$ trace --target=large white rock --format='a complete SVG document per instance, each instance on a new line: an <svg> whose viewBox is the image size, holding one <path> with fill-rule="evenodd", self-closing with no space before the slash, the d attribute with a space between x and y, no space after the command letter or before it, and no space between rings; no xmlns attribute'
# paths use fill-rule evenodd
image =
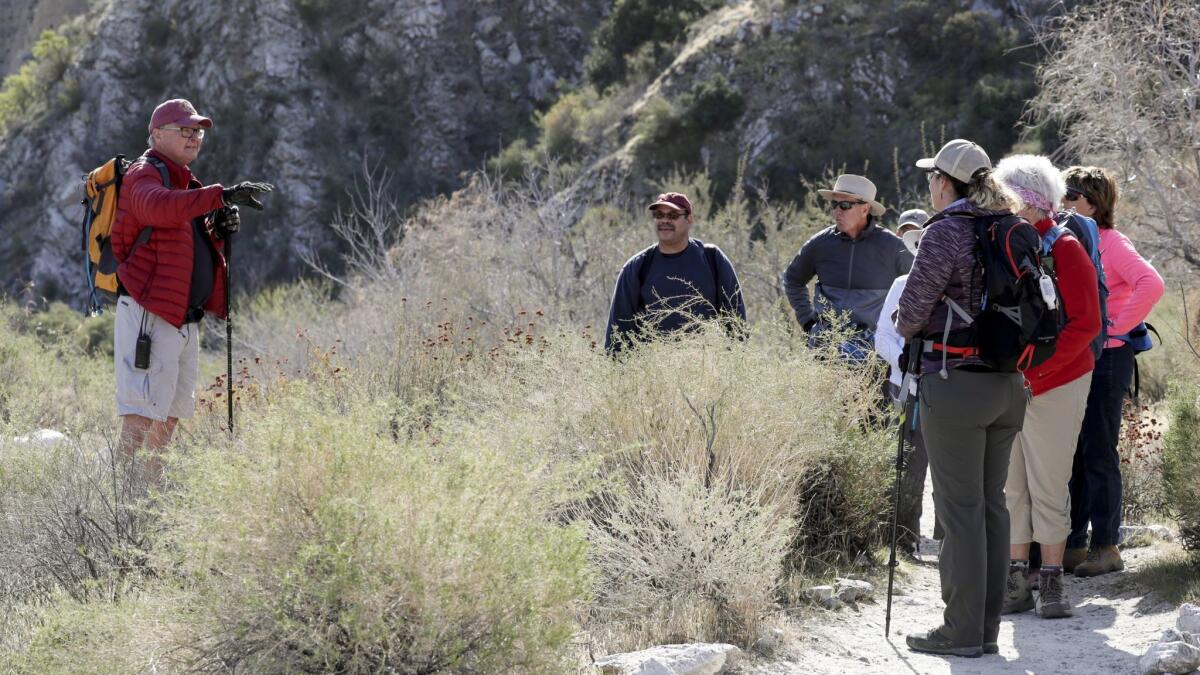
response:
<svg viewBox="0 0 1200 675"><path fill-rule="evenodd" d="M824 602L834 597L834 587L830 585L823 585L809 588L804 593L804 597L810 601L819 602Z"/></svg>
<svg viewBox="0 0 1200 675"><path fill-rule="evenodd" d="M1158 643L1184 642L1193 646L1200 648L1200 634L1180 631L1174 628L1167 628L1159 639Z"/></svg>
<svg viewBox="0 0 1200 675"><path fill-rule="evenodd" d="M67 437L60 432L49 429L40 429L29 434L17 437L13 439L15 444L28 447L45 448L51 448L67 442Z"/></svg>
<svg viewBox="0 0 1200 675"><path fill-rule="evenodd" d="M1170 542L1174 540L1174 536L1170 529L1162 525L1122 525L1119 529L1119 545L1123 548L1131 548L1151 546L1155 540Z"/></svg>
<svg viewBox="0 0 1200 675"><path fill-rule="evenodd" d="M725 644L695 643L697 644L666 645L636 652L611 655L596 660L595 665L603 675L717 675L741 653L735 645Z"/></svg>
<svg viewBox="0 0 1200 675"><path fill-rule="evenodd" d="M874 591L874 587L868 582L859 580L847 579L836 579L835 596L843 602L848 603L870 598Z"/></svg>
<svg viewBox="0 0 1200 675"><path fill-rule="evenodd" d="M1180 607L1180 612L1176 625L1179 630L1186 633L1200 634L1200 606L1189 604L1185 604Z"/></svg>
<svg viewBox="0 0 1200 675"><path fill-rule="evenodd" d="M1142 673L1146 675L1158 675L1162 674L1185 675L1192 672L1200 667L1200 649L1184 642L1162 642L1154 644L1140 660L1139 665Z"/></svg>

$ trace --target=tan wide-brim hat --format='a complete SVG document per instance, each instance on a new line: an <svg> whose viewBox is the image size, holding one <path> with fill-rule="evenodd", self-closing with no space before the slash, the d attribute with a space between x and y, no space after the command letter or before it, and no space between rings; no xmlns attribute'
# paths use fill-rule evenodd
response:
<svg viewBox="0 0 1200 675"><path fill-rule="evenodd" d="M859 199L870 203L870 213L875 216L882 216L886 210L884 206L875 200L877 189L873 182L862 176L847 174L839 175L832 189L818 190L818 194L825 199L834 200L850 200Z"/></svg>

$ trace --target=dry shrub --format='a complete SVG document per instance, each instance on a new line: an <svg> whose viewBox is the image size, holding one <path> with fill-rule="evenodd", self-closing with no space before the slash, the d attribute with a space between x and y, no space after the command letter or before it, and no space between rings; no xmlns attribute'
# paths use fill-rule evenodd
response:
<svg viewBox="0 0 1200 675"><path fill-rule="evenodd" d="M1168 512L1178 520L1184 546L1190 550L1200 550L1200 397L1195 382L1180 382L1171 391L1169 428L1164 438L1162 465Z"/></svg>
<svg viewBox="0 0 1200 675"><path fill-rule="evenodd" d="M755 637L767 611L772 607L783 570L781 566L796 526L787 504L774 503L756 494L707 488L693 476L683 475L644 475L621 492L608 492L589 505L591 558L599 576L592 628L595 640L611 648L621 644L636 645L732 639L744 644Z"/></svg>
<svg viewBox="0 0 1200 675"><path fill-rule="evenodd" d="M1118 445L1122 485L1122 522L1144 523L1162 515L1165 510L1165 488L1163 480L1163 434L1167 412L1160 403L1154 406L1142 405L1127 402L1124 408L1120 439Z"/></svg>
<svg viewBox="0 0 1200 675"><path fill-rule="evenodd" d="M68 340L39 341L35 336L18 332L12 327L31 320L27 312L4 303L0 308L0 543L0 637L11 630L23 603L44 602L58 595L80 601L119 598L148 571L145 566L146 519L134 496L145 493L145 483L116 463L112 449L114 440L111 360L90 358ZM48 447L30 437L41 428L55 429L66 434L66 441Z"/></svg>
<svg viewBox="0 0 1200 675"><path fill-rule="evenodd" d="M20 309L7 302L0 302L0 424L12 435L22 435L41 428L51 428L75 438L84 434L112 433L114 418L113 414L112 361L106 358L91 358L81 350L70 335L38 337L21 332L18 328L36 322L29 310Z"/></svg>
<svg viewBox="0 0 1200 675"><path fill-rule="evenodd" d="M1080 158L1114 169L1124 194L1117 220L1136 223L1143 241L1150 244L1159 264L1180 261L1193 270L1200 265L1200 218L1194 209L1177 209L1176 204L1189 203L1200 188L1200 166L1194 150L1200 146L1200 108L1196 104L1196 73L1200 65L1200 5L1176 0L1105 0L1093 3L1082 3L1042 36L1048 56L1038 71L1040 92L1030 103L1030 112L1035 121L1056 123L1064 129L1064 156Z"/></svg>
<svg viewBox="0 0 1200 675"><path fill-rule="evenodd" d="M647 342L614 361L577 336L552 337L543 352L514 355L511 375L473 384L461 399L468 415L501 436L513 429L538 429L530 440L541 453L568 461L585 460L595 464L585 486L592 497L567 509L570 516L587 522L598 583L595 602L585 624L604 652L678 640L722 640L748 645L762 619L773 610L782 582L813 556L842 561L877 545L886 506L888 440L869 424L876 381L868 374L820 358L780 326L762 324L744 342L732 341L714 324L684 336ZM814 483L843 488L818 508L807 501Z"/></svg>
<svg viewBox="0 0 1200 675"><path fill-rule="evenodd" d="M557 491L542 486L563 483L546 465L519 448L491 443L476 430L467 429L409 441L396 439L396 400L371 398L343 372L329 373L313 384L279 384L261 409L249 411L233 447L198 445L180 454L172 469L179 484L164 495L159 566L176 573L196 596L191 609L201 618L191 630L187 666L210 671L233 667L258 672L558 672L571 630L574 605L586 588L581 534L547 520Z"/></svg>

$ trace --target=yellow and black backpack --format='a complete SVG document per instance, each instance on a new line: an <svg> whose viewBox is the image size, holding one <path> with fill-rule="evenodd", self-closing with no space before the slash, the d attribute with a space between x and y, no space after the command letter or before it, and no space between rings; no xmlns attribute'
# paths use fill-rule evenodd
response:
<svg viewBox="0 0 1200 675"><path fill-rule="evenodd" d="M102 312L102 302L115 303L119 292L120 284L116 274L118 263L113 254L111 244L111 232L115 219L121 185L125 173L131 163L122 155L118 155L88 173L84 178L85 196L82 229L88 291L87 310L90 315ZM167 166L155 157L147 155L145 159L157 169L165 187L171 187ZM139 235L138 242L143 243L143 236ZM150 233L148 227L142 234Z"/></svg>

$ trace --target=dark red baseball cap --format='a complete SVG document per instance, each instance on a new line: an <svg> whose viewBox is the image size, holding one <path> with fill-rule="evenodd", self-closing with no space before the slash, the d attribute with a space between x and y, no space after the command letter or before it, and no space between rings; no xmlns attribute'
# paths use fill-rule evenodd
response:
<svg viewBox="0 0 1200 675"><path fill-rule="evenodd" d="M658 206L668 206L672 208L683 212L688 215L692 214L692 206L688 197L681 193L673 192L659 194L655 201L647 207L651 210Z"/></svg>
<svg viewBox="0 0 1200 675"><path fill-rule="evenodd" d="M171 99L160 104L155 108L148 127L149 131L166 125L175 124L182 126L199 126L207 129L213 126L212 119L199 115L194 106L188 101L184 99Z"/></svg>

